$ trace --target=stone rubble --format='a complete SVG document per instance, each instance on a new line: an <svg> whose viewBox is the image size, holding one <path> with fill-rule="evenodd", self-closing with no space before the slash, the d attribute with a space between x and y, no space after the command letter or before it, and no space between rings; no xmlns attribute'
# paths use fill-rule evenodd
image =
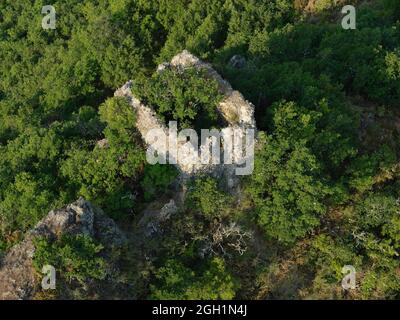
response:
<svg viewBox="0 0 400 320"><path fill-rule="evenodd" d="M11 248L4 258L0 262L0 300L12 300L29 299L33 297L35 293L39 288L40 278L33 266L33 260L35 252L34 240L38 238L55 239L64 234L82 234L87 235L96 239L101 239L102 242L117 245L121 245L127 240L113 220L104 215L99 209L95 209L90 203L81 198L79 200L60 210L52 211L36 225L37 226L27 233L23 241Z"/></svg>

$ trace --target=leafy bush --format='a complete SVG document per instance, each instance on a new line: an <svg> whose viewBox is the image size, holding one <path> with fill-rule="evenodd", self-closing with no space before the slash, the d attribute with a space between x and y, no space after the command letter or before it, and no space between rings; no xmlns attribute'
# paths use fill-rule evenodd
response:
<svg viewBox="0 0 400 320"><path fill-rule="evenodd" d="M144 197L145 201L149 201L154 199L168 187L174 180L178 174L177 170L173 166L167 165L161 165L158 164L154 165L147 165L144 170L143 177L141 181L141 186L144 193Z"/></svg>
<svg viewBox="0 0 400 320"><path fill-rule="evenodd" d="M226 271L223 259L219 258L214 258L205 263L199 268L195 270L186 266L181 262L177 260L168 260L165 265L157 270L155 275L157 280L156 285L152 285L150 298L158 300L177 300L181 299L188 300L229 300L234 298L237 286L232 276Z"/></svg>
<svg viewBox="0 0 400 320"><path fill-rule="evenodd" d="M144 161L144 152L135 127L136 115L132 107L122 98L107 99L99 108L100 119L106 123L104 134L106 138L106 146L89 147L82 149L82 146L72 146L68 154L68 158L61 163L61 173L68 181L67 185L71 194L76 194L103 207L108 213L116 218L120 218L126 210L131 210L134 204L132 200L134 191L131 186L139 177Z"/></svg>
<svg viewBox="0 0 400 320"><path fill-rule="evenodd" d="M103 246L95 243L90 237L82 235L73 236L69 235L63 235L62 237L53 242L42 238L36 239L35 244L36 249L33 262L37 271L41 272L42 267L46 265L50 265L54 267L59 274L68 282L76 281L82 285L90 279L103 280L106 275L106 264L104 259L100 256Z"/></svg>
<svg viewBox="0 0 400 320"><path fill-rule="evenodd" d="M195 128L196 130L212 128L218 125L218 116L217 107L223 96L219 92L217 82L206 77L206 71L192 67L184 70L168 69L154 74L150 80L142 79L134 90L137 96L148 105L153 106L159 115L163 117L166 121L176 120L181 128Z"/></svg>
<svg viewBox="0 0 400 320"><path fill-rule="evenodd" d="M324 200L332 192L323 177L322 171L316 158L308 147L315 135L316 129L316 122L320 116L317 112L303 112L292 103L283 103L278 105L274 118L275 133L271 136L261 135L259 139L260 145L259 149L256 153L254 174L250 176L247 185L247 192L254 203L259 222L269 236L276 238L284 242L292 242L306 234L311 229L319 224L320 218L326 211Z"/></svg>
<svg viewBox="0 0 400 320"><path fill-rule="evenodd" d="M186 199L186 205L190 208L198 211L202 213L206 218L210 218L219 217L223 216L224 212L229 206L232 200L230 196L221 191L219 188L216 180L212 178L203 178L199 178L195 179L189 189Z"/></svg>

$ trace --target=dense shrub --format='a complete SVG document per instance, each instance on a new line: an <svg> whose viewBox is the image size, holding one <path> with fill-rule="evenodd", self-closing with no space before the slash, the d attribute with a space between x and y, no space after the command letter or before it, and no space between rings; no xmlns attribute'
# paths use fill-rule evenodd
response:
<svg viewBox="0 0 400 320"><path fill-rule="evenodd" d="M157 285L150 286L152 291L150 299L185 300L229 300L234 298L237 287L233 278L226 270L224 261L218 257L205 262L202 266L194 270L186 266L182 262L175 260L168 260L164 266L158 269L156 273Z"/></svg>
<svg viewBox="0 0 400 320"><path fill-rule="evenodd" d="M206 71L201 69L193 68L183 70L167 69L159 73L154 74L150 80L146 79L141 80L134 90L136 94L147 104L153 107L162 118L167 122L173 120L178 121L179 128L194 128L199 131L217 126L218 122L218 114L217 109L218 103L222 100L222 96L219 92L217 82L206 78Z"/></svg>
<svg viewBox="0 0 400 320"><path fill-rule="evenodd" d="M69 235L65 235L53 242L45 239L36 239L35 246L34 266L40 273L44 265L52 265L60 275L68 282L75 281L82 285L87 281L91 279L103 280L106 275L106 269L105 261L99 254L104 247L95 243L90 237L82 235L73 236Z"/></svg>

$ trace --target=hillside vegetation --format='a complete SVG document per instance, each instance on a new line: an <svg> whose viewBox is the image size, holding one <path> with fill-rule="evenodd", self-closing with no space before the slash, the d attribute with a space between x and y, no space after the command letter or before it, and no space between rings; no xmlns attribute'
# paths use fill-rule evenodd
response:
<svg viewBox="0 0 400 320"><path fill-rule="evenodd" d="M53 0L57 15L56 29L43 30L41 8L48 3L43 0L2 0L0 6L0 250L3 255L52 209L60 208L82 197L100 207L129 233L132 241L125 263L135 289L134 296L143 299L308 299L400 299L400 6L397 0L371 1L351 1L357 7L357 29L344 31L341 26L341 5L332 0L85 0ZM185 49L208 62L255 106L259 137L253 174L243 179L239 194L230 195L211 177L201 177L190 184L184 207L163 226L163 231L139 247L136 241L138 223L149 204L172 193L176 172L169 166L152 166L146 163L145 148L135 127L136 114L123 98L113 98L113 92L129 80L133 80L137 96L153 107L162 119L179 121L180 127L208 128L219 124L215 110L220 98L215 85L196 70L181 74L171 71L153 75L157 66ZM68 255L52 257L42 253L40 262L64 260L75 255L69 251L78 246L65 240L55 244L40 243L40 250L68 248ZM357 288L347 292L341 288L344 265L353 265L357 272ZM238 68L229 63L236 54L246 62ZM90 253L96 255L97 246L89 244ZM99 275L93 270L85 270L85 276ZM142 252L150 252L153 259L145 260ZM85 268L97 267L85 261ZM107 141L106 148L97 142Z"/></svg>

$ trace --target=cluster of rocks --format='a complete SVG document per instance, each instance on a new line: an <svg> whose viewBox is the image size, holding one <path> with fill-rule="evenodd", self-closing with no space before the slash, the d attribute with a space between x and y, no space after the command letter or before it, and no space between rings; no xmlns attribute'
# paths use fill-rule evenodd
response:
<svg viewBox="0 0 400 320"><path fill-rule="evenodd" d="M159 234L162 229L162 225L168 220L176 213L178 212L178 208L174 200L172 199L167 203L160 209L155 209L157 208L152 209L151 206L144 211L141 219L139 222L139 226L143 231L144 237L149 237L155 234Z"/></svg>
<svg viewBox="0 0 400 320"><path fill-rule="evenodd" d="M35 247L34 243L36 238L44 238L52 241L65 234L69 234L74 235L81 234L89 236L104 243L111 245L120 246L125 243L126 239L113 220L109 218L99 209L95 208L88 202L81 198L77 201L60 210L52 211L31 230L26 235L23 241L11 248L4 258L0 262L0 300L31 299L40 288L40 279L33 266L33 261L35 254Z"/></svg>

